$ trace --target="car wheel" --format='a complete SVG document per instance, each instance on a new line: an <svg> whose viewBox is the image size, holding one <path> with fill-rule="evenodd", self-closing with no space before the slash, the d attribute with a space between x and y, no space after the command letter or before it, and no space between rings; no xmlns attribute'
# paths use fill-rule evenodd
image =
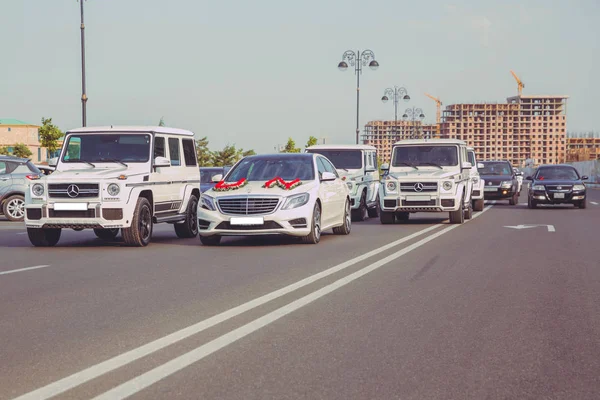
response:
<svg viewBox="0 0 600 400"><path fill-rule="evenodd" d="M341 226L333 228L333 230L334 234L339 235L346 235L350 234L351 230L351 213L350 204L349 200L346 200L345 209L343 217L343 223Z"/></svg>
<svg viewBox="0 0 600 400"><path fill-rule="evenodd" d="M464 219L467 220L473 219L472 218L473 214L473 210L471 202L470 201L468 207L465 211L464 209Z"/></svg>
<svg viewBox="0 0 600 400"><path fill-rule="evenodd" d="M9 221L15 222L24 220L25 210L25 204L24 197L20 195L13 195L8 198L4 203L3 212Z"/></svg>
<svg viewBox="0 0 600 400"><path fill-rule="evenodd" d="M537 203L530 197L528 197L528 208L531 209L535 209L537 207Z"/></svg>
<svg viewBox="0 0 600 400"><path fill-rule="evenodd" d="M479 212L483 211L484 207L484 199L478 199L473 201L473 210Z"/></svg>
<svg viewBox="0 0 600 400"><path fill-rule="evenodd" d="M394 212L384 211L380 211L379 216L381 225L382 224L394 224L395 222L395 214Z"/></svg>
<svg viewBox="0 0 600 400"><path fill-rule="evenodd" d="M208 246L215 246L220 244L222 236L218 235L214 235L212 236L200 236L200 241L203 245Z"/></svg>
<svg viewBox="0 0 600 400"><path fill-rule="evenodd" d="M51 247L56 245L60 239L61 235L61 228L51 229L43 229L27 228L27 233L30 241L34 246L39 247Z"/></svg>
<svg viewBox="0 0 600 400"><path fill-rule="evenodd" d="M140 197L137 202L130 228L122 228L122 236L126 245L130 246L141 247L147 246L150 242L153 229L152 215L150 203L146 198Z"/></svg>
<svg viewBox="0 0 600 400"><path fill-rule="evenodd" d="M581 209L585 209L587 207L587 203L586 199L582 200L575 206L577 206Z"/></svg>
<svg viewBox="0 0 600 400"><path fill-rule="evenodd" d="M380 213L379 206L379 195L377 195L376 202L375 206L372 207L368 209L368 216L371 218L375 218L379 216L379 211Z"/></svg>
<svg viewBox="0 0 600 400"><path fill-rule="evenodd" d="M355 221L364 221L369 218L368 217L368 209L366 203L366 193L367 192L363 191L360 199L360 203L358 209L354 210L352 210L352 219Z"/></svg>
<svg viewBox="0 0 600 400"><path fill-rule="evenodd" d="M94 229L94 232L97 237L103 240L107 241L111 241L115 239L119 232L119 228L115 228L111 229Z"/></svg>
<svg viewBox="0 0 600 400"><path fill-rule="evenodd" d="M175 224L174 227L176 235L180 238L192 238L198 235L198 226L197 213L198 199L195 195L191 195L188 203L188 207L186 213L186 218L183 223Z"/></svg>
<svg viewBox="0 0 600 400"><path fill-rule="evenodd" d="M452 224L463 224L464 222L464 210L463 212L464 205L463 201L461 198L461 203L458 210L449 212L449 217L451 225Z"/></svg>
<svg viewBox="0 0 600 400"><path fill-rule="evenodd" d="M311 231L309 235L302 237L302 241L307 244L315 244L319 243L321 234L321 209L318 202L314 205L311 227Z"/></svg>

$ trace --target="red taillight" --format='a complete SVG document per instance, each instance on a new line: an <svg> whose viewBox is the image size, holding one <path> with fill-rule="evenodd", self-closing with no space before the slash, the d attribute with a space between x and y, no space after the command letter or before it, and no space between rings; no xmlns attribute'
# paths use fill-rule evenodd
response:
<svg viewBox="0 0 600 400"><path fill-rule="evenodd" d="M26 175L26 178L30 180L39 180L40 178L40 176L38 175Z"/></svg>

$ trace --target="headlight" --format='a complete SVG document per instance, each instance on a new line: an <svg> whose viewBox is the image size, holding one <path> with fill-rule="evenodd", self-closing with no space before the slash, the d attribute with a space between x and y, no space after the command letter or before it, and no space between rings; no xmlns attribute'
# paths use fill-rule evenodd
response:
<svg viewBox="0 0 600 400"><path fill-rule="evenodd" d="M585 185L581 184L577 184L573 186L573 191L582 191L586 189Z"/></svg>
<svg viewBox="0 0 600 400"><path fill-rule="evenodd" d="M297 195L291 196L287 198L282 208L282 209L286 210L293 209L300 207L304 205L308 202L309 198L309 194L307 193L303 193Z"/></svg>
<svg viewBox="0 0 600 400"><path fill-rule="evenodd" d="M119 185L115 183L112 183L107 187L107 191L110 196L117 196L120 192L120 187Z"/></svg>
<svg viewBox="0 0 600 400"><path fill-rule="evenodd" d="M352 190L353 186L354 185L350 182L347 182L348 189L351 190Z"/></svg>
<svg viewBox="0 0 600 400"><path fill-rule="evenodd" d="M211 211L216 211L215 203L213 198L204 194L202 194L199 203L200 207Z"/></svg>
<svg viewBox="0 0 600 400"><path fill-rule="evenodd" d="M396 192L397 188L397 186L396 182L392 181L387 181L385 185L386 192Z"/></svg>
<svg viewBox="0 0 600 400"><path fill-rule="evenodd" d="M540 191L544 191L545 189L546 188L542 185L533 185L532 189L535 190Z"/></svg>
<svg viewBox="0 0 600 400"><path fill-rule="evenodd" d="M479 178L477 177L473 177L472 180L474 184L478 184L479 182Z"/></svg>
<svg viewBox="0 0 600 400"><path fill-rule="evenodd" d="M501 184L502 187L504 187L508 188L512 186L512 181L502 181Z"/></svg>
<svg viewBox="0 0 600 400"><path fill-rule="evenodd" d="M44 186L41 184L37 183L32 186L32 192L34 196L39 196L37 197L43 196L44 192Z"/></svg>
<svg viewBox="0 0 600 400"><path fill-rule="evenodd" d="M453 183L450 181L445 181L442 186L444 190L448 191L452 189Z"/></svg>

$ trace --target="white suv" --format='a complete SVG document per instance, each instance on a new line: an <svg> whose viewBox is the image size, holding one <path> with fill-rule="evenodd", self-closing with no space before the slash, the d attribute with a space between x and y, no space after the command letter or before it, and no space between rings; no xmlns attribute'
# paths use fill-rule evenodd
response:
<svg viewBox="0 0 600 400"><path fill-rule="evenodd" d="M380 186L377 156L377 151L375 147L367 145L316 145L307 148L306 152L311 153L315 153L323 155L333 163L338 173L346 183L350 191L351 201L352 219L356 221L363 221L370 217L378 217L378 190Z"/></svg>
<svg viewBox="0 0 600 400"><path fill-rule="evenodd" d="M421 212L448 212L451 223L463 223L465 219L471 219L473 210L471 202L472 182L470 175L471 164L468 160L467 147L465 142L459 140L443 139L420 139L399 141L393 145L391 157L391 167L387 164L382 165L382 170L389 171L383 180L379 190L380 204L380 220L382 224L391 224L398 220L403 221L408 220L410 213Z"/></svg>
<svg viewBox="0 0 600 400"><path fill-rule="evenodd" d="M473 183L472 198L472 206L474 211L483 211L484 207L484 189L485 181L480 177L477 166L477 161L474 149L475 148L469 147L467 148L469 161L473 167L470 170L470 177Z"/></svg>
<svg viewBox="0 0 600 400"><path fill-rule="evenodd" d="M188 238L197 236L197 207L199 196L199 171L197 163L194 136L191 131L162 127L89 127L67 131L61 153L56 162L56 170L52 174L31 182L26 192L25 209L25 221L30 242L36 246L54 246L59 241L63 227L76 230L93 229L98 237L104 240L113 240L121 229L124 242L131 246L145 246L150 243L154 223L173 223L177 237Z"/></svg>

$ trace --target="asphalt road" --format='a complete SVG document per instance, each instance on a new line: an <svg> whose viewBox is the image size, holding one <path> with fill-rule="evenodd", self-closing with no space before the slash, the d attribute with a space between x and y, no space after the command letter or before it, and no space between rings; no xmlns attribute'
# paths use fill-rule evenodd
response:
<svg viewBox="0 0 600 400"><path fill-rule="evenodd" d="M416 214L408 224L383 226L376 219L354 224L350 237L325 235L317 246L303 245L286 238L226 239L220 247L202 247L197 239L179 240L169 225L156 226L153 244L146 248L126 248L118 241L104 244L90 232L65 231L58 247L47 249L31 248L22 225L0 220L0 399L351 399L600 399L600 274L599 249L600 191L591 189L587 210L563 207L528 210L523 195L518 206L510 206L505 202L488 203L486 210L462 226L449 225L447 220L434 214Z"/></svg>

